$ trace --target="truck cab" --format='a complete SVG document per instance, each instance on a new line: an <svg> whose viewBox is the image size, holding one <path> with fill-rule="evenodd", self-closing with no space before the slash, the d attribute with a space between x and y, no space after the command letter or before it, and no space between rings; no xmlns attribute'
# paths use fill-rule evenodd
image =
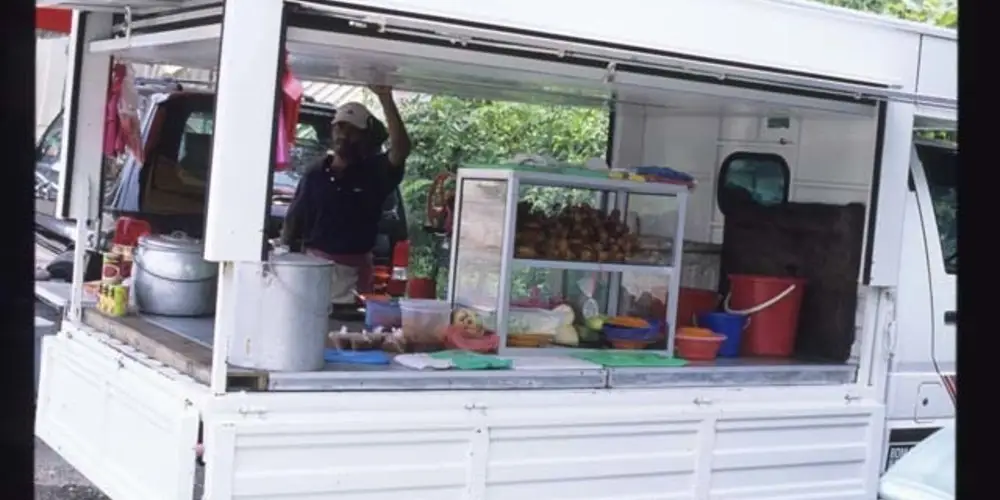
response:
<svg viewBox="0 0 1000 500"><path fill-rule="evenodd" d="M957 191L958 145L943 141L918 138L914 141L905 205L895 331L890 338L891 354L888 364L887 401L888 443L883 470L889 467L910 449L955 417L956 335L957 331L956 280L958 265L957 242Z"/></svg>

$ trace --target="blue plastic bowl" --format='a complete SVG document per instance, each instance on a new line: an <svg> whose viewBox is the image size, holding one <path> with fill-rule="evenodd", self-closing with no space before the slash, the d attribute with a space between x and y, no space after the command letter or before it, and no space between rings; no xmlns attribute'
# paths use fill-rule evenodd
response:
<svg viewBox="0 0 1000 500"><path fill-rule="evenodd" d="M606 338L610 340L618 339L621 340L636 340L638 341L647 340L645 341L654 340L660 335L658 322L650 321L650 326L645 328L636 328L618 327L607 324L603 326L602 331Z"/></svg>

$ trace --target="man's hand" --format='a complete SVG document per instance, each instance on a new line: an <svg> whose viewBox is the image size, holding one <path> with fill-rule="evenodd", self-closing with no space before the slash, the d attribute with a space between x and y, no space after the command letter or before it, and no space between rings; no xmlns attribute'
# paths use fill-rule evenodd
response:
<svg viewBox="0 0 1000 500"><path fill-rule="evenodd" d="M391 97L392 93L392 87L387 85L379 85L373 84L368 86L369 90L373 92L376 96L381 97Z"/></svg>
<svg viewBox="0 0 1000 500"><path fill-rule="evenodd" d="M392 96L392 88L387 85L370 84L368 87L378 98L385 114L387 130L389 137L389 143L388 159L393 167L402 168L410 151L411 145L409 137L402 122L399 111Z"/></svg>

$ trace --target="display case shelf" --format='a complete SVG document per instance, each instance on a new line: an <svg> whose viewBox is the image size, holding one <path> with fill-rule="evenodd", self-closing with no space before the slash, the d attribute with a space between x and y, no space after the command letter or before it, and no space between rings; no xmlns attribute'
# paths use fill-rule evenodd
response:
<svg viewBox="0 0 1000 500"><path fill-rule="evenodd" d="M665 351L672 356L680 275L673 270L681 269L681 246L673 243L683 241L685 213L690 189L687 185L614 179L589 171L579 175L536 170L526 166L475 166L459 169L456 187L455 228L452 237L448 299L456 307L476 307L493 311L491 319L500 338L501 352L522 351L524 347L508 347L508 335L512 320L511 301L525 292L524 269L555 271L563 288L582 279L571 277L574 272L591 274L602 289L591 291L591 298L603 297L602 313L616 315L620 305L627 307L635 304L640 293L634 291L638 282L656 287L663 299L663 312L645 316L666 323ZM606 196L555 197L575 201L560 208L535 206L520 214L524 221L518 221L523 186L600 192ZM522 258L515 256L525 247L539 258ZM522 319L524 312L522 307L515 312ZM657 263L644 263L650 255ZM545 349L574 349L570 347L549 347ZM523 192L529 197L538 190ZM560 259L545 258L560 254ZM656 242L651 249L647 242Z"/></svg>
<svg viewBox="0 0 1000 500"><path fill-rule="evenodd" d="M558 174L541 171L533 171L531 167L526 166L517 168L476 166L460 169L461 176L472 179L516 180L522 185L603 191L622 192L641 195L674 195L687 194L690 189L686 185L657 182L641 182L630 180L613 179L607 176L601 177L592 174L587 175Z"/></svg>
<svg viewBox="0 0 1000 500"><path fill-rule="evenodd" d="M633 272L663 275L669 275L674 269L670 266L647 264L614 263L608 262L585 262L554 260L513 258L512 263L516 268L531 267L529 268L607 273L618 273Z"/></svg>

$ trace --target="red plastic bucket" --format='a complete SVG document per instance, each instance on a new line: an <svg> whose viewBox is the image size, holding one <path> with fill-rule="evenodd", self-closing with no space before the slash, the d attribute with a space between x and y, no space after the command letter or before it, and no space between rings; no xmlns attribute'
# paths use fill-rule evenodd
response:
<svg viewBox="0 0 1000 500"><path fill-rule="evenodd" d="M719 304L720 299L719 295L716 291L682 287L680 288L677 313L677 327L696 326L696 317L701 314L715 311Z"/></svg>
<svg viewBox="0 0 1000 500"><path fill-rule="evenodd" d="M408 297L412 299L436 299L436 281L430 278L414 278L409 280L408 285Z"/></svg>
<svg viewBox="0 0 1000 500"><path fill-rule="evenodd" d="M743 355L756 356L789 357L793 354L801 303L806 281L800 278L750 275L729 275L730 285L730 292L725 301L724 308L729 313L749 316L749 324L744 332L741 351Z"/></svg>
<svg viewBox="0 0 1000 500"><path fill-rule="evenodd" d="M680 287L677 309L677 327L697 326L695 318L702 313L714 312L720 303L720 295L712 290L708 290L684 287ZM664 304L657 299L650 311L651 316L659 319L664 317L666 309Z"/></svg>

